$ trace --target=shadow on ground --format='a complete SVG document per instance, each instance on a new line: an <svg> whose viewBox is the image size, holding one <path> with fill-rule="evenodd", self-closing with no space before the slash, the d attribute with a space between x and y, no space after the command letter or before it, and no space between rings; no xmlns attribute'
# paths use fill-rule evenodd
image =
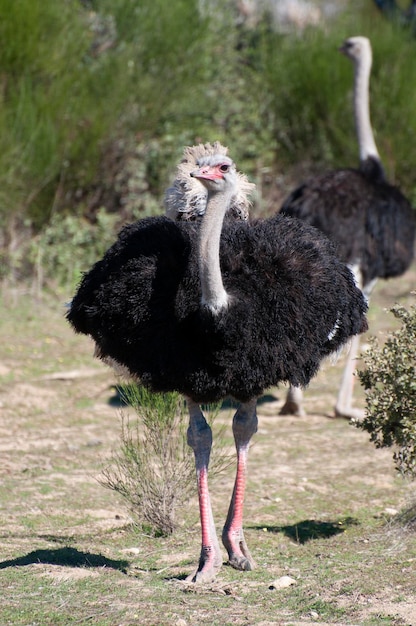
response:
<svg viewBox="0 0 416 626"><path fill-rule="evenodd" d="M311 540L322 539L326 539L338 534L342 533L346 530L348 526L357 525L359 523L356 519L348 517L341 520L331 522L314 520L305 520L292 525L278 526L251 526L252 529L270 532L271 533L282 533L298 544L304 544Z"/></svg>
<svg viewBox="0 0 416 626"><path fill-rule="evenodd" d="M91 568L100 567L112 568L127 573L129 562L125 560L113 560L98 554L86 553L71 547L64 547L56 549L39 549L17 558L0 562L0 569L4 569L9 567L24 566L41 563L62 566Z"/></svg>

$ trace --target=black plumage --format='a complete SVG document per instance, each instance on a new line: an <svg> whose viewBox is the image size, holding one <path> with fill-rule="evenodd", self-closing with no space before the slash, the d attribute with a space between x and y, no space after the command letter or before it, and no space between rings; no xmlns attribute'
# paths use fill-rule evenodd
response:
<svg viewBox="0 0 416 626"><path fill-rule="evenodd" d="M413 33L415 33L416 25L416 0L412 0L407 8L403 9L401 5L402 3L397 4L396 0L374 0L375 4L386 17L403 26L411 26Z"/></svg>
<svg viewBox="0 0 416 626"><path fill-rule="evenodd" d="M200 291L197 255L198 226L190 223L175 223L165 217L147 218L124 228L117 241L84 277L68 311L68 319L76 331L91 335L97 344L101 356L113 358L154 391L178 391L198 402L213 402L230 395L241 401L260 395L265 389L282 381L305 386L317 370L322 357L339 348L350 336L365 331L365 305L348 269L338 261L328 240L312 228L279 215L272 219L251 223L225 221L221 237L221 267L225 288L231 296L231 305L217 316L200 306Z"/></svg>
<svg viewBox="0 0 416 626"><path fill-rule="evenodd" d="M324 232L335 244L340 258L346 263L359 266L363 288L377 278L387 279L403 274L409 267L413 258L415 234L415 214L409 202L399 189L386 180L383 169L379 161L370 156L357 167L332 171L315 177L302 184L290 194L281 207L281 214L298 218Z"/></svg>

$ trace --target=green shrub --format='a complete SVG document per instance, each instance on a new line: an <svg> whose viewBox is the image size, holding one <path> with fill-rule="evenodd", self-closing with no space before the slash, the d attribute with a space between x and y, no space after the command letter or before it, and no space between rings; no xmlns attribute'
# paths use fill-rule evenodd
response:
<svg viewBox="0 0 416 626"><path fill-rule="evenodd" d="M366 393L366 417L355 425L370 433L370 438L377 447L395 446L394 458L397 469L403 474L416 476L416 306L414 305L408 310L403 306L395 305L391 310L395 317L401 321L401 327L388 335L385 343L381 345L373 338L369 349L363 357L365 367L357 373Z"/></svg>
<svg viewBox="0 0 416 626"><path fill-rule="evenodd" d="M134 384L120 386L121 397L134 409L138 419L133 421L122 413L120 446L114 453L100 480L102 485L117 492L127 501L134 520L138 525L157 535L170 535L178 526L178 508L186 502L195 492L195 467L193 453L187 442L188 412L183 398L178 393L154 394ZM225 451L221 428L216 435L210 465L210 476L215 475L231 462L229 454ZM220 407L211 407L209 422L212 427Z"/></svg>
<svg viewBox="0 0 416 626"><path fill-rule="evenodd" d="M107 213L103 209L97 212L95 224L88 223L85 219L69 215L54 215L47 226L41 232L38 236L32 239L26 260L32 263L33 271L40 289L52 283L54 287L61 287L71 293L79 281L83 272L87 271L93 264L101 258L105 251L113 242L115 237L114 228L119 216Z"/></svg>

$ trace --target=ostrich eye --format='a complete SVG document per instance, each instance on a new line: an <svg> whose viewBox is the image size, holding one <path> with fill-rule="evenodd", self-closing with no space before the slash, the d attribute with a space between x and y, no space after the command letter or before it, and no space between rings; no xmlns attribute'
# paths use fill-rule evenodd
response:
<svg viewBox="0 0 416 626"><path fill-rule="evenodd" d="M226 164L222 164L219 168L221 172L225 173L229 171L229 168L230 166Z"/></svg>

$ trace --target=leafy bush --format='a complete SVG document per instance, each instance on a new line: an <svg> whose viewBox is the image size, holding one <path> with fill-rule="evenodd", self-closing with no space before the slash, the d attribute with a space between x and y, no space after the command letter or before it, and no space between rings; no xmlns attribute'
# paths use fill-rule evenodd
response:
<svg viewBox="0 0 416 626"><path fill-rule="evenodd" d="M122 414L120 447L114 454L100 481L102 485L119 493L128 503L135 521L141 526L158 535L168 535L173 533L178 524L177 511L195 492L195 467L193 453L187 442L188 413L183 398L177 393L161 394L153 394L133 383L120 388L121 395L137 414L137 421L132 422ZM217 473L229 464L229 455L225 452L221 430L217 434L210 465L210 475ZM214 408L210 415L211 427L219 410Z"/></svg>
<svg viewBox="0 0 416 626"><path fill-rule="evenodd" d="M414 305L408 310L403 306L395 305L391 310L395 317L401 321L401 327L389 335L382 346L373 337L370 348L363 356L365 368L357 373L366 392L366 401L367 409L365 418L355 424L370 433L370 438L377 447L392 446L398 447L393 456L397 469L403 474L416 476L416 306Z"/></svg>
<svg viewBox="0 0 416 626"><path fill-rule="evenodd" d="M96 213L96 220L94 224L89 223L85 219L69 215L62 216L54 215L47 226L43 229L39 235L31 240L28 260L32 262L35 272L36 279L39 289L53 281L55 287L62 287L71 292L80 280L82 273L88 270L104 253L114 240L114 227L118 219L117 215L107 213L103 208Z"/></svg>

